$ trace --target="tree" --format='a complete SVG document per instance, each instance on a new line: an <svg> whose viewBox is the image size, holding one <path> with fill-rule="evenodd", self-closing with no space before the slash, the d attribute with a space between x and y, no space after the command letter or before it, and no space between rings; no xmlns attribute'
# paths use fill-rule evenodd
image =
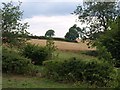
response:
<svg viewBox="0 0 120 90"><path fill-rule="evenodd" d="M55 31L51 29L52 30L48 30L45 34L45 37L51 37L55 35Z"/></svg>
<svg viewBox="0 0 120 90"><path fill-rule="evenodd" d="M84 2L83 6L77 6L77 8L74 12L74 14L78 15L78 20L83 23L87 24L87 26L85 26L82 30L81 28L81 33L83 33L82 39L86 40L90 39L88 40L92 40L92 41L97 39L97 37L98 39L100 35L105 33L108 30L109 26L109 21L111 21L112 20L113 22L120 13L119 8L120 10L120 7L117 6L119 5L118 2L98 2L94 1L96 2ZM91 42L90 42L91 44L93 43Z"/></svg>
<svg viewBox="0 0 120 90"><path fill-rule="evenodd" d="M76 28L76 24L72 26L69 30L70 31L66 33L65 38L67 40L73 41L76 40L79 36L79 34Z"/></svg>
<svg viewBox="0 0 120 90"><path fill-rule="evenodd" d="M113 20L110 24L111 28L111 30L109 30L106 32L105 33L105 34L100 36L100 38L96 41L97 43L97 48L100 52L101 51L101 47L103 47L108 51L106 52L108 52L112 55L112 59L115 65L115 66L120 67L120 16L118 16L116 20L113 22ZM102 53L104 54L105 53L101 52ZM107 56L103 57L106 58L106 57ZM100 47L98 47L99 45Z"/></svg>
<svg viewBox="0 0 120 90"><path fill-rule="evenodd" d="M2 13L2 17L1 21L2 27L2 39L3 43L6 43L13 46L14 45L18 46L22 46L22 44L24 44L27 39L27 37L29 33L26 31L29 26L28 23L22 23L21 21L23 13L24 12L20 10L21 1L20 3L19 1L19 4L15 6L12 1L7 3L2 3L3 7L1 10L0 8L0 10Z"/></svg>

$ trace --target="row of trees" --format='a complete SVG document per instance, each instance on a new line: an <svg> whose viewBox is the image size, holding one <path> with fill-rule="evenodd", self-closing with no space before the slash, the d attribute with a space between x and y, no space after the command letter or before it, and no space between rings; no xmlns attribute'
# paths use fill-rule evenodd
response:
<svg viewBox="0 0 120 90"><path fill-rule="evenodd" d="M67 32L65 36L64 36L66 40L71 41L75 41L78 37L79 39L79 37L81 33L79 32L80 30L79 26L78 28L76 24L74 25L73 26L69 28L69 32ZM55 31L51 29L47 31L46 30L45 37L51 37L55 35Z"/></svg>

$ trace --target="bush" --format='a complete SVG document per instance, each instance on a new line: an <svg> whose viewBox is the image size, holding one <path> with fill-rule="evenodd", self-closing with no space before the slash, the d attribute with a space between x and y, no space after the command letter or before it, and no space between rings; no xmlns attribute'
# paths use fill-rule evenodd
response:
<svg viewBox="0 0 120 90"><path fill-rule="evenodd" d="M77 59L76 61L76 58L73 58L69 60L59 61L45 61L44 64L46 69L46 73L47 77L48 77L57 81L63 81L67 82L65 81L72 82L78 82L80 81L88 83L92 85L95 85L97 87L110 87L115 86L111 84L113 84L117 85L116 84L114 81L116 80L116 71L113 67L108 64L110 63L105 63L101 61L93 60L81 60Z"/></svg>
<svg viewBox="0 0 120 90"><path fill-rule="evenodd" d="M57 49L57 45L56 47L52 38L48 38L50 39L47 39L46 44L46 48L48 52L48 55L49 59L53 59L54 57L54 53Z"/></svg>
<svg viewBox="0 0 120 90"><path fill-rule="evenodd" d="M22 55L23 55L28 58L30 58L35 65L42 65L42 62L46 60L47 58L48 60L49 53L48 49L45 47L41 47L37 45L29 44L27 44L22 50Z"/></svg>
<svg viewBox="0 0 120 90"><path fill-rule="evenodd" d="M102 46L104 50L105 48L107 52L111 54L112 58L112 61L116 67L120 67L120 16L116 18L116 21L110 23L110 26L111 30L109 30L102 35L100 37L97 41L96 45L98 46L96 47L101 47L97 49L101 52L101 48ZM103 52L102 52L104 56L106 56L104 58L108 57L105 55L104 54Z"/></svg>
<svg viewBox="0 0 120 90"><path fill-rule="evenodd" d="M30 59L24 58L26 57L21 56L16 52L8 48L4 47L3 47L2 51L3 49L2 58L2 70L4 73L8 73L21 74L32 74L36 72L34 65L31 63Z"/></svg>

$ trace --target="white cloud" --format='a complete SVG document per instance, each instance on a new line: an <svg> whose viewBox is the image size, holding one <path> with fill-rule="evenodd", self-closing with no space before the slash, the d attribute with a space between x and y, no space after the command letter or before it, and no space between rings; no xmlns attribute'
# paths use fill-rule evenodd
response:
<svg viewBox="0 0 120 90"><path fill-rule="evenodd" d="M28 22L30 26L28 30L29 32L35 35L42 36L44 35L47 30L52 29L55 31L55 36L58 37L64 37L66 33L67 31L68 33L69 28L75 24L76 22L75 23L76 16L71 15L68 15L64 16L50 16L52 17L48 16L35 16L31 18L24 19L23 22Z"/></svg>

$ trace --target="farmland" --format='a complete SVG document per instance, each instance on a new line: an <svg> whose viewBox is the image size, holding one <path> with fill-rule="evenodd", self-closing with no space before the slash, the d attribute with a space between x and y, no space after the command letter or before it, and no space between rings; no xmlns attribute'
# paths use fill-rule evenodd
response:
<svg viewBox="0 0 120 90"><path fill-rule="evenodd" d="M82 42L76 43L67 42L61 41L54 41L55 45L55 47L56 45L58 49L64 51L82 51L91 50L95 50L95 48L91 48L93 49L87 47L89 46L85 45L87 44ZM27 41L33 44L37 44L41 46L45 46L46 44L46 40L42 39L33 39L29 41Z"/></svg>
<svg viewBox="0 0 120 90"><path fill-rule="evenodd" d="M16 75L10 74L12 75L3 74L3 88L79 88L86 87L87 84L82 84L78 86L71 83L61 83L55 82L52 80L47 79L38 75L39 76L33 76L35 77L20 75ZM59 60L69 59L70 58L74 57L86 59L92 58L96 58L96 57L83 54L81 54L81 51L91 50L95 50L93 49L89 49L86 44L81 42L79 43L64 42L62 41L54 41L56 46L58 47L58 50L54 53L59 55L58 56L57 59ZM46 40L41 40L33 39L29 41L27 41L33 44L37 44L41 46L45 46L46 44ZM42 68L44 67L36 67L38 68L40 73L43 72ZM54 58L55 59L56 61L56 58Z"/></svg>

